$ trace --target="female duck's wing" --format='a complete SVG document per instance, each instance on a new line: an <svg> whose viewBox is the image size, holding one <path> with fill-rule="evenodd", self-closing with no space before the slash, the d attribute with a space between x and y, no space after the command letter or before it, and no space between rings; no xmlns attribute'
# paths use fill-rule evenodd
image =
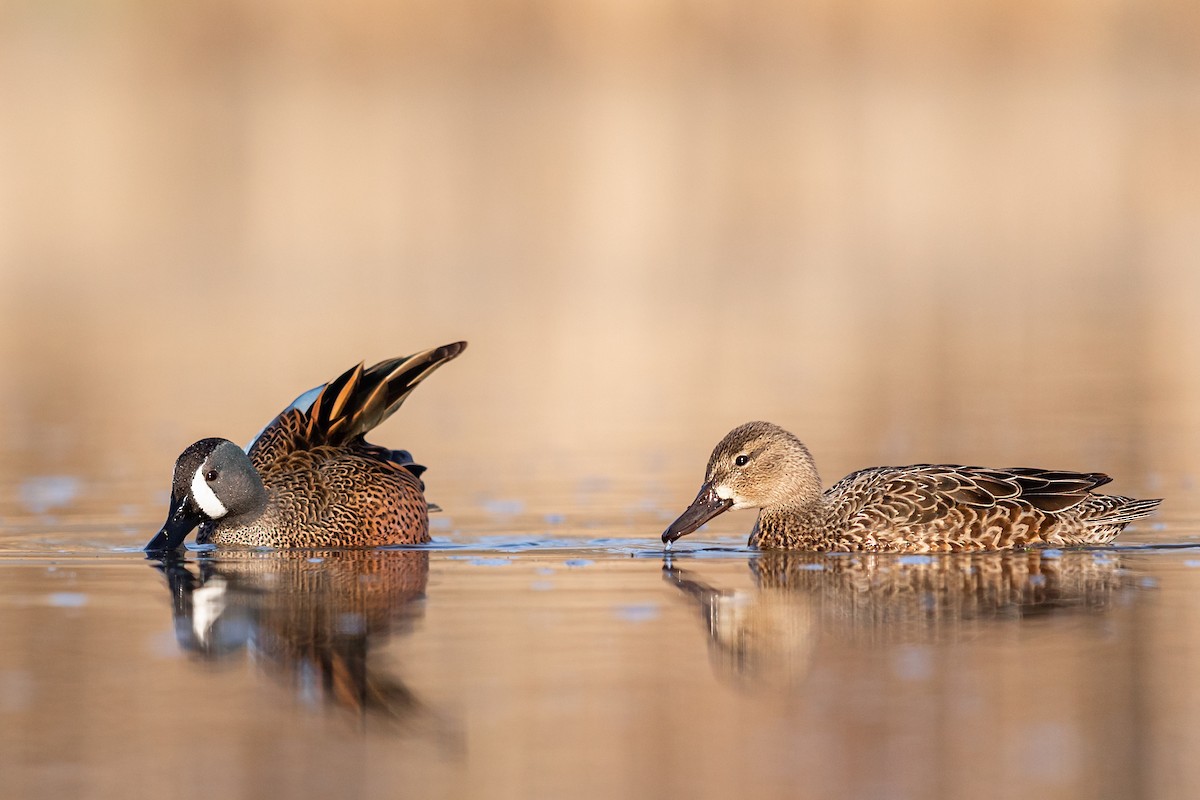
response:
<svg viewBox="0 0 1200 800"><path fill-rule="evenodd" d="M1109 482L1110 478L1102 473L1081 473L1020 467L1000 469L969 466L920 464L902 467L876 467L855 472L830 487L826 494L836 519L844 524L877 527L884 525L924 525L945 517L956 507L978 510L992 508L1003 501L1053 515L1078 506L1090 497L1092 490Z"/></svg>

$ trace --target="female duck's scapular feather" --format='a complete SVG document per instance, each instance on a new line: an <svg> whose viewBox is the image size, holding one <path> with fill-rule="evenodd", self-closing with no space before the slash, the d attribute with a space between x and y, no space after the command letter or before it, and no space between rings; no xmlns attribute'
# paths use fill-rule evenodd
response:
<svg viewBox="0 0 1200 800"><path fill-rule="evenodd" d="M200 525L197 541L225 545L285 547L374 546L428 541L428 509L420 476L426 468L414 463L410 453L366 443L363 435L392 415L419 383L466 348L463 341L363 368L361 363L325 385L300 396L255 437L247 453L224 439L204 439L185 450L176 463L170 517L160 533L146 546L149 551L174 550L195 526ZM228 511L214 520L196 502L191 489L193 481L204 481Z"/></svg>
<svg viewBox="0 0 1200 800"><path fill-rule="evenodd" d="M901 467L875 467L854 472L824 491L809 451L795 436L771 423L753 422L734 429L713 449L704 484L694 503L662 535L668 544L729 508L757 508L761 510L749 544L764 548L913 552L939 552L1108 543L1130 522L1153 513L1161 500L1142 500L1093 492L1111 480L1107 475L1021 467L1000 469L969 466L921 464Z"/></svg>

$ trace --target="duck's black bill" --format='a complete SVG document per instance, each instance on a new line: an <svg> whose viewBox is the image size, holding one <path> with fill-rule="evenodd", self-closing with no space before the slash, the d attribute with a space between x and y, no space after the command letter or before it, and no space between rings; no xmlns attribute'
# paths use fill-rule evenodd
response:
<svg viewBox="0 0 1200 800"><path fill-rule="evenodd" d="M667 529L662 535L662 542L667 543L672 542L683 536L693 532L708 521L729 509L734 502L730 499L722 499L716 494L712 485L706 482L701 488L700 492L692 503Z"/></svg>
<svg viewBox="0 0 1200 800"><path fill-rule="evenodd" d="M188 497L185 495L181 497L172 497L168 517L162 528L143 549L149 553L172 552L179 548L192 530L205 520L199 513L193 509Z"/></svg>

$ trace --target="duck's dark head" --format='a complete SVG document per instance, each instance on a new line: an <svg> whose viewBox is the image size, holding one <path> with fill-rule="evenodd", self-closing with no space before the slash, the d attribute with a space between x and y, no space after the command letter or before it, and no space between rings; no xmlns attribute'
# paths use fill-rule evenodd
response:
<svg viewBox="0 0 1200 800"><path fill-rule="evenodd" d="M194 528L206 522L258 513L264 508L266 493L261 478L245 452L233 442L219 438L207 438L199 441L190 446L180 455L175 464L168 518L159 532L144 548L147 552L168 552L176 550Z"/></svg>

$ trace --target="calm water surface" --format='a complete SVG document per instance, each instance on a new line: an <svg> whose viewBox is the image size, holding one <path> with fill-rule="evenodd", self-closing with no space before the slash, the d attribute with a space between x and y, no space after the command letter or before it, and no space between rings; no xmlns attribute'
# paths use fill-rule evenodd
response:
<svg viewBox="0 0 1200 800"><path fill-rule="evenodd" d="M661 507L636 496L599 531L593 513L531 511L521 503L488 501L437 518L437 542L426 548L387 551L191 552L173 564L146 560L136 549L154 530L151 513L130 510L124 519L26 512L8 518L0 551L0 763L7 797L129 797L152 787L159 796L519 797L812 796L901 797L1185 797L1200 769L1177 744L1193 739L1200 694L1193 677L1200 650L1200 555L1195 524L1173 519L1131 530L1121 548L947 557L760 554L744 549L745 514L663 552L655 537L678 499L664 490Z"/></svg>

